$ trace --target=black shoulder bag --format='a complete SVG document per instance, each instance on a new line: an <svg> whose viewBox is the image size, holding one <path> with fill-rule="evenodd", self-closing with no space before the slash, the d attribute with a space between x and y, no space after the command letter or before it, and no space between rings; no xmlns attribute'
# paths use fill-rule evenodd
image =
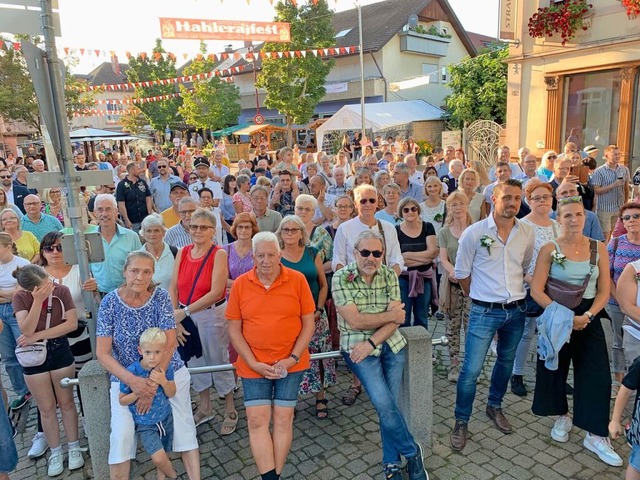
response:
<svg viewBox="0 0 640 480"><path fill-rule="evenodd" d="M181 324L188 334L190 335L186 336L186 341L184 345L179 345L177 349L180 356L184 362L188 362L192 357L199 358L203 355L199 332L195 323L190 316L185 316ZM197 282L202 272L207 261L216 246L214 245L208 251L200 265L193 282L186 304L187 305L180 305L181 309L190 304Z"/></svg>

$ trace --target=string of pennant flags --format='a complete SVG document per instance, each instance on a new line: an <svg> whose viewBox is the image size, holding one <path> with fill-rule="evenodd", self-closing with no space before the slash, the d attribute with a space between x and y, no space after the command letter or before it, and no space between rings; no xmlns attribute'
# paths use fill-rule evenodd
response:
<svg viewBox="0 0 640 480"><path fill-rule="evenodd" d="M103 116L116 115L120 115L137 114L141 112L136 108L131 109L110 111L106 110L86 109L80 110L72 113L73 117L99 117Z"/></svg>
<svg viewBox="0 0 640 480"><path fill-rule="evenodd" d="M126 58L138 57L143 60L152 58L157 61L161 59L168 60L177 60L179 56L186 60L190 58L201 59L206 58L217 62L229 59L250 61L258 57L262 59L269 58L303 58L309 55L318 57L354 54L358 52L358 46L350 46L346 47L335 47L315 49L296 50L275 52L226 52L206 54L195 54L187 53L177 54L169 52L141 52L134 54L128 51L124 52ZM111 59L124 53L114 50L109 50L85 48L59 47L57 52L60 57L78 56ZM0 39L0 50L21 50L21 43L4 41Z"/></svg>

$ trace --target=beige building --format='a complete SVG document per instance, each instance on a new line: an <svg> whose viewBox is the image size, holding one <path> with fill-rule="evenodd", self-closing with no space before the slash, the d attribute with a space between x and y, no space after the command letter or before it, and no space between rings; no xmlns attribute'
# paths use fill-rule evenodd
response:
<svg viewBox="0 0 640 480"><path fill-rule="evenodd" d="M584 19L587 30L578 32L577 36L563 46L559 35L543 38L533 38L529 35L528 22L539 7L548 7L550 3L562 3L557 0L501 0L502 19L502 37L507 38L512 34L515 44L510 45L507 105L507 121L506 142L514 153L521 146L528 146L538 158L548 149L560 150L569 137L583 147L596 144L601 150L608 144L618 144L625 160L634 170L640 163L640 109L638 81L638 67L640 63L640 18L629 19L619 0L604 0L592 1L593 7Z"/></svg>

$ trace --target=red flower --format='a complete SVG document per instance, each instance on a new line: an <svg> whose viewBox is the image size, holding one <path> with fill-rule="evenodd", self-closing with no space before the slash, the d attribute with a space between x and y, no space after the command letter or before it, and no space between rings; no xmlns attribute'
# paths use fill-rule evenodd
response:
<svg viewBox="0 0 640 480"><path fill-rule="evenodd" d="M529 20L528 25L530 37L540 37L551 36L555 33L559 33L562 39L562 45L573 38L578 30L587 30L587 28L583 23L583 16L592 8L592 4L587 4L585 0L572 0L559 4L554 4L549 7L539 8ZM640 4L640 0L620 0L623 1L632 1Z"/></svg>

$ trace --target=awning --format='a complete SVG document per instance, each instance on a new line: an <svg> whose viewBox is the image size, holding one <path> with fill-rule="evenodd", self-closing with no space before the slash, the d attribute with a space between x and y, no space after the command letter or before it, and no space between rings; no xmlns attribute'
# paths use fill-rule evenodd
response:
<svg viewBox="0 0 640 480"><path fill-rule="evenodd" d="M104 140L126 140L134 139L138 138L125 132L120 132L91 128L82 128L70 132L70 139L75 142L95 141Z"/></svg>
<svg viewBox="0 0 640 480"><path fill-rule="evenodd" d="M240 130L235 131L233 135L253 135L253 134L263 130L268 129L272 131L286 131L286 128L280 127L274 125L268 124L261 125L251 125L247 127Z"/></svg>
<svg viewBox="0 0 640 480"><path fill-rule="evenodd" d="M218 137L227 136L232 134L237 131L247 127L249 124L244 123L242 124L236 125L217 130L217 131L212 132L212 135Z"/></svg>

